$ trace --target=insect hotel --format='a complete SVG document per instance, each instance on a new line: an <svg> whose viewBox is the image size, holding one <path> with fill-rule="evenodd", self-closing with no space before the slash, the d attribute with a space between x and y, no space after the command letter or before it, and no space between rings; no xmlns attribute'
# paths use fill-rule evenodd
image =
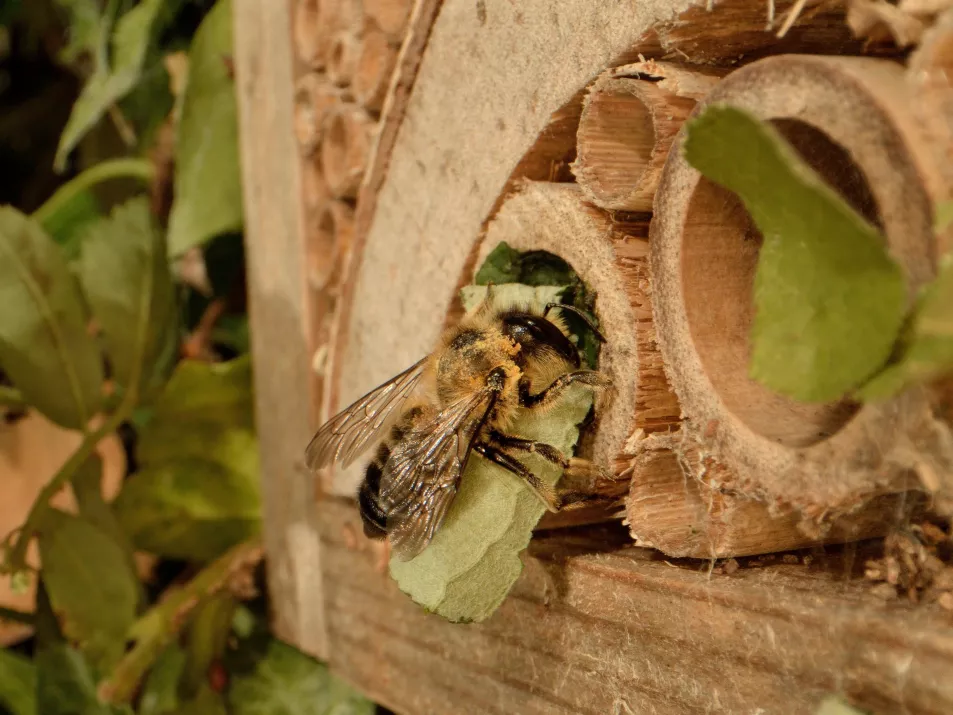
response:
<svg viewBox="0 0 953 715"><path fill-rule="evenodd" d="M385 707L402 714L953 713L953 392L950 387L953 269L949 265L953 188L953 19L949 2L861 0L520 0L248 0L235 4L235 32L258 426L262 443L269 578L276 630ZM576 369L605 377L573 386L543 412L531 409L545 389ZM458 328L495 300L511 300L469 333ZM490 334L507 346L494 354L472 346ZM563 344L564 366L534 369Z"/></svg>

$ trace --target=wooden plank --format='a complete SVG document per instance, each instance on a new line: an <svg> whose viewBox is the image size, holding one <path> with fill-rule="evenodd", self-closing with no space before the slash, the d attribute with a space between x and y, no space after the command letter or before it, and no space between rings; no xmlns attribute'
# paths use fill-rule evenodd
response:
<svg viewBox="0 0 953 715"><path fill-rule="evenodd" d="M302 455L310 435L310 407L307 386L310 360L303 233L299 203L300 180L293 129L293 94L290 13L289 3L270 0L236 0L234 4L235 67L240 122L252 357L255 368L256 411L263 479L265 539L269 562L269 588L274 606L274 625L277 635L316 655L326 656L326 635L322 609L310 605L321 600L320 558L310 506L314 499L311 479L303 473Z"/></svg>
<svg viewBox="0 0 953 715"><path fill-rule="evenodd" d="M839 693L870 713L953 713L953 622L937 605L914 607L877 598L858 574L864 555L848 549L815 554L811 565L779 563L757 567L755 559L730 575L713 571L708 561L665 562L648 550L627 546L625 532L606 528L535 539L525 559L524 573L498 612L483 624L453 625L420 609L382 572L375 552L361 536L357 510L349 501L329 499L319 506L331 668L397 713L522 714L616 713L813 713L826 694Z"/></svg>

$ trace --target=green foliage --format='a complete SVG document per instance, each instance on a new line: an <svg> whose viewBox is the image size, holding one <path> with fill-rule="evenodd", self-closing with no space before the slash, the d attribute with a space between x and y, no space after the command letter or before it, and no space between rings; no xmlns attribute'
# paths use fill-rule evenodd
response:
<svg viewBox="0 0 953 715"><path fill-rule="evenodd" d="M186 652L176 644L167 647L156 660L144 684L140 698L138 711L139 715L159 715L175 712L179 704L178 685L186 666Z"/></svg>
<svg viewBox="0 0 953 715"><path fill-rule="evenodd" d="M141 465L115 502L116 513L137 547L163 556L203 561L214 558L229 547L258 533L260 526L259 458L252 420L250 363L247 357L216 365L186 361L180 363L158 402L153 417L141 434L137 455Z"/></svg>
<svg viewBox="0 0 953 715"><path fill-rule="evenodd" d="M779 393L810 402L838 399L871 378L887 361L904 318L906 299L903 275L886 251L884 238L804 162L773 127L734 107L714 104L688 123L684 151L686 159L707 177L739 195L764 237L755 279L754 296L756 312L752 333L751 376Z"/></svg>
<svg viewBox="0 0 953 715"><path fill-rule="evenodd" d="M229 693L229 705L233 715L374 715L375 706L329 672L326 666L278 640L272 639L268 642L264 655L249 674L236 675Z"/></svg>
<svg viewBox="0 0 953 715"><path fill-rule="evenodd" d="M42 577L53 607L58 616L64 636L78 645L89 661L98 671L103 672L114 666L124 652L127 633L135 618L138 601L138 580L123 548L108 534L84 518L64 514L50 532L45 530L39 535L40 554L43 565Z"/></svg>
<svg viewBox="0 0 953 715"><path fill-rule="evenodd" d="M167 262L164 237L154 226L146 198L136 198L115 209L109 218L98 221L89 228L83 243L79 271L86 298L101 327L114 380L123 390L147 397L162 385L170 370L178 343L177 309L172 280Z"/></svg>
<svg viewBox="0 0 953 715"><path fill-rule="evenodd" d="M938 276L922 293L914 309L910 322L901 339L898 359L858 391L864 400L878 400L886 398L913 384L929 382L953 371L953 256L947 256L942 263Z"/></svg>
<svg viewBox="0 0 953 715"><path fill-rule="evenodd" d="M79 651L63 643L42 648L35 658L37 670L37 712L42 715L116 715L129 712L125 709L113 708L100 702L96 690L95 678L83 656Z"/></svg>
<svg viewBox="0 0 953 715"><path fill-rule="evenodd" d="M238 142L237 109L230 63L232 49L231 0L220 0L204 20L197 33L189 54L189 78L184 94L176 148L175 198L169 224L169 249L172 255L179 255L191 247L201 245L218 235L240 229L243 221L239 158L236 149Z"/></svg>
<svg viewBox="0 0 953 715"><path fill-rule="evenodd" d="M162 0L141 0L143 1L121 16L112 28L112 3L100 19L95 40L93 70L73 108L68 123L62 134L55 160L55 169L63 171L67 157L85 135L115 104L132 90L140 79L147 58L162 27L162 20L179 3ZM80 49L85 49L92 41L92 32L84 25Z"/></svg>
<svg viewBox="0 0 953 715"><path fill-rule="evenodd" d="M391 558L390 572L400 588L427 609L453 621L482 621L493 613L506 596L522 569L519 553L528 545L534 528L545 511L544 505L522 481L488 461L477 458L469 461L458 492L440 529L429 546L415 558L406 562ZM579 436L579 427L592 407L592 393L587 388L573 387L559 403L543 415L533 411L520 411L511 428L512 434L549 443L571 456ZM520 302L544 305L565 289L559 287L532 287L508 284L494 287L499 305ZM534 455L527 455L521 460L545 483L555 486L561 475L562 469ZM486 288L472 287L464 291L465 307L469 310L483 299Z"/></svg>
<svg viewBox="0 0 953 715"><path fill-rule="evenodd" d="M11 651L0 649L0 709L4 708L9 711L11 715L37 715L36 688L36 667L30 660Z"/></svg>
<svg viewBox="0 0 953 715"><path fill-rule="evenodd" d="M51 239L35 222L9 207L1 207L0 212L0 360L0 365L27 401L56 423L74 429L85 429L89 420L100 407L103 375L99 352L87 330L81 295L66 263Z"/></svg>

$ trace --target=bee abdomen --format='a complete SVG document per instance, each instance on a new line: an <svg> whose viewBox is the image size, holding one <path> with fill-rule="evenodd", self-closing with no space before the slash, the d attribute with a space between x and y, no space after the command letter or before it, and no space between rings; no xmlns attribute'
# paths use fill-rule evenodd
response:
<svg viewBox="0 0 953 715"><path fill-rule="evenodd" d="M383 539L386 535L386 514L380 504L380 480L383 466L375 459L366 469L364 481L362 482L358 497L364 532L367 537L377 539Z"/></svg>

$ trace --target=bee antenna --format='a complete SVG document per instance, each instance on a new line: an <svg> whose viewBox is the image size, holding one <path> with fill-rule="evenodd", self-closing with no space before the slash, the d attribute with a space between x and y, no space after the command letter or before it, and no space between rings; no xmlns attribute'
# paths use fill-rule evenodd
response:
<svg viewBox="0 0 953 715"><path fill-rule="evenodd" d="M552 309L557 308L564 311L568 311L573 313L583 320L592 331L598 340L603 343L607 342L605 337L599 330L593 322L591 318L582 311L573 306L559 303L548 303L545 307L543 317L545 318Z"/></svg>

